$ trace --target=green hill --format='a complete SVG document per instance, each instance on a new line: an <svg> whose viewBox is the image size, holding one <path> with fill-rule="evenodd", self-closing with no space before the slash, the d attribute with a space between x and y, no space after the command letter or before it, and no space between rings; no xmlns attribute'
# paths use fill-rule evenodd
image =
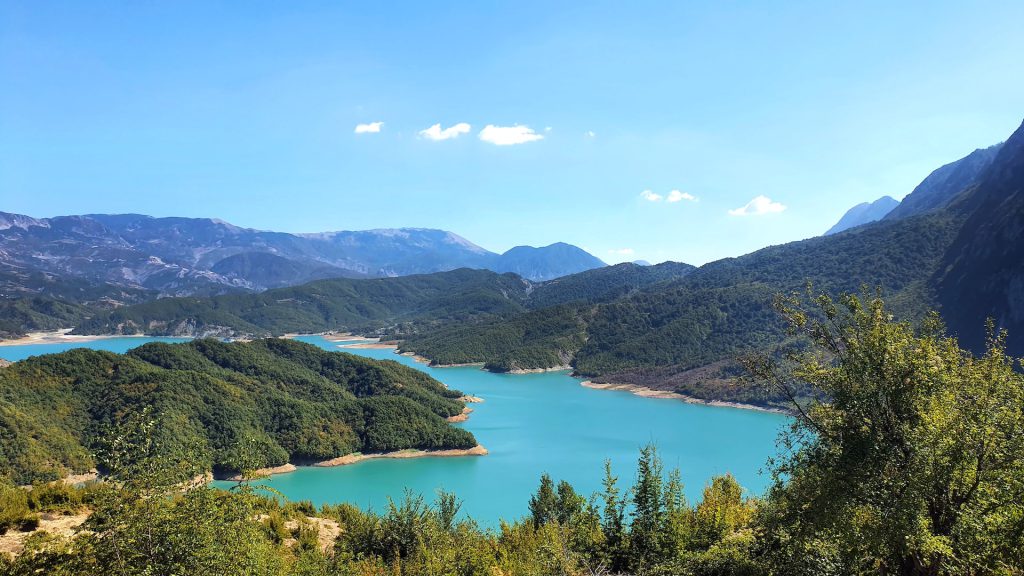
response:
<svg viewBox="0 0 1024 576"><path fill-rule="evenodd" d="M258 294L238 294L207 298L166 298L99 314L78 326L75 334L140 333L166 335L279 335L291 332L316 332L341 329L363 331L406 322L424 322L473 321L481 317L503 316L525 310L523 302L530 284L518 276L481 270L459 269L452 272L366 280L340 279L323 280L300 286L271 290Z"/></svg>
<svg viewBox="0 0 1024 576"><path fill-rule="evenodd" d="M294 287L271 290L258 294L237 294L206 298L166 298L100 313L80 323L74 332L78 334L113 334L262 336L339 330L383 333L393 337L427 331L443 325L467 325L513 317L529 310L569 303L594 303L614 300L643 288L683 277L694 269L691 265L677 263L666 263L648 267L626 264L592 270L576 275L540 283L532 283L514 274L465 269L433 274L365 280L341 279L322 280Z"/></svg>
<svg viewBox="0 0 1024 576"><path fill-rule="evenodd" d="M423 373L389 361L374 361L289 340L270 339L244 343L225 343L208 339L182 344L150 343L122 355L85 349L31 358L0 369L0 442L0 473L22 483L55 478L105 464L94 456L113 427L133 415L149 412L155 418L156 444L166 452L196 450L199 468L224 472L333 458L354 452L376 452L410 448L427 449L468 448L477 444L471 433L449 425L445 418L462 412L461 392L450 389Z"/></svg>

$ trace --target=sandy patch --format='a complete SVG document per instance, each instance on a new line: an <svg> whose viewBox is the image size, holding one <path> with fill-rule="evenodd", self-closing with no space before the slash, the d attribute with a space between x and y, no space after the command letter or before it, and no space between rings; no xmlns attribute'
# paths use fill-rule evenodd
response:
<svg viewBox="0 0 1024 576"><path fill-rule="evenodd" d="M326 555L333 556L334 552L334 544L341 531L340 525L335 521L330 519L318 517L310 517L305 517L306 522L316 528L317 534L318 545L321 551ZM284 525L287 530L294 531L299 528L300 522L296 520L288 520ZM286 546L293 547L298 542L293 538L289 538L283 542Z"/></svg>
<svg viewBox="0 0 1024 576"><path fill-rule="evenodd" d="M236 474L221 478L220 479L231 481L240 481L250 479L262 478L277 474L282 474L294 471L298 468L294 464L288 463L279 466L262 468L252 471L246 478L241 474Z"/></svg>
<svg viewBox="0 0 1024 576"><path fill-rule="evenodd" d="M465 449L431 450L418 450L414 449L383 453L374 453L368 454L356 453L312 464L318 467L328 467L350 465L366 460L384 458L392 458L397 459L427 457L447 457L470 456L480 456L488 454L487 449L480 445Z"/></svg>
<svg viewBox="0 0 1024 576"><path fill-rule="evenodd" d="M446 418L447 421L453 423L464 422L468 420L470 414L474 410L468 407L464 407L461 413L457 415L451 416Z"/></svg>
<svg viewBox="0 0 1024 576"><path fill-rule="evenodd" d="M699 399L672 391L658 390L638 385L609 383L596 383L589 381L582 381L581 385L588 388L602 390L628 391L641 397L678 400L693 404L698 404L710 406L734 408L760 411L788 415L786 411L781 409L734 402Z"/></svg>
<svg viewBox="0 0 1024 576"><path fill-rule="evenodd" d="M364 349L391 349L396 348L396 344L392 342L379 342L373 342L352 344L344 345L343 348Z"/></svg>
<svg viewBox="0 0 1024 576"><path fill-rule="evenodd" d="M379 338L373 337L361 336L350 333L326 333L318 335L329 341L338 343L351 342L362 342L370 340L379 342Z"/></svg>
<svg viewBox="0 0 1024 576"><path fill-rule="evenodd" d="M15 556L21 553L24 549L24 544L27 538L37 532L47 532L65 538L69 538L73 536L77 528L83 524L88 517L89 512L73 515L67 515L41 514L38 528L29 532L19 532L13 529L0 537L0 552Z"/></svg>
<svg viewBox="0 0 1024 576"><path fill-rule="evenodd" d="M42 332L35 332L29 333L22 337L16 339L0 340L0 346L14 346L32 344L73 343L85 342L113 338L133 337L124 335L74 335L70 334L71 329L62 329L62 330Z"/></svg>
<svg viewBox="0 0 1024 576"><path fill-rule="evenodd" d="M568 365L561 365L563 366L558 366L546 368L518 369L514 369L507 372L510 374L523 374L540 373L571 370L573 368Z"/></svg>

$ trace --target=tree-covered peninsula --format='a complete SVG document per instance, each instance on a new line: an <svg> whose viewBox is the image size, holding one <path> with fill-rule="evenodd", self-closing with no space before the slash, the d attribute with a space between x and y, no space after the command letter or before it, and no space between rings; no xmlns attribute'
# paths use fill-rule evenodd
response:
<svg viewBox="0 0 1024 576"><path fill-rule="evenodd" d="M421 372L390 361L376 361L279 338L233 344L207 339L181 344L150 343L123 354L81 349L27 359L0 370L0 473L20 485L113 466L109 460L111 432L128 418L147 413L153 420L153 441L158 450L169 454L189 453L196 473L211 471L224 473L295 463L322 461L357 452L383 452L404 449L465 449L477 445L472 433L449 424L445 419L463 412L462 395Z"/></svg>

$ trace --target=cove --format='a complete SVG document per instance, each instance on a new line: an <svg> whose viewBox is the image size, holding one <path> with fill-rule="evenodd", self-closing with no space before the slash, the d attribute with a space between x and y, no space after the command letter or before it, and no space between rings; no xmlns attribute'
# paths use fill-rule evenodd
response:
<svg viewBox="0 0 1024 576"><path fill-rule="evenodd" d="M432 368L389 350L351 348L319 336L303 336L296 339L330 350L347 352L378 359L393 360L425 372L449 386L483 398L486 402L470 405L474 411L467 422L457 424L471 431L490 454L478 457L440 457L368 460L354 465L330 468L306 467L259 482L294 500L309 500L316 504L348 502L379 511L386 509L388 498L400 499L406 488L431 500L439 488L455 493L463 502L462 511L486 525L495 526L499 519L515 519L527 513L528 500L545 471L557 481L565 479L586 496L600 488L605 458L610 460L621 489L632 484L639 448L654 442L667 469L679 468L690 500L698 498L706 482L714 475L732 473L750 494L761 494L771 481L765 469L767 459L776 453L776 437L790 419L784 415L741 409L690 404L681 401L640 397L624 391L590 390L565 371L516 375L488 373L476 367ZM58 352L77 346L121 352L150 341L182 341L174 338L108 338L71 344L38 344L0 347L0 357L14 361L31 355ZM218 482L226 488L234 483Z"/></svg>

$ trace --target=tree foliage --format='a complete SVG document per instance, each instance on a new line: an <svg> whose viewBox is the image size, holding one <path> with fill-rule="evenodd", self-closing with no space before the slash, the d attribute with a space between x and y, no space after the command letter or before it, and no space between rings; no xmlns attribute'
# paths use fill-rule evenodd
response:
<svg viewBox="0 0 1024 576"><path fill-rule="evenodd" d="M778 465L765 519L766 543L780 564L818 573L957 574L1014 574L1024 565L1024 388L1024 379L1004 352L1004 334L991 331L986 354L975 358L944 333L937 316L931 316L917 332L907 323L895 321L878 297L843 296L838 302L821 295L813 308L805 308L797 298L780 299L779 305L794 331L807 335L816 346L777 363L764 356L747 361L753 373L783 391L809 384L829 400L799 410L787 443L794 451Z"/></svg>
<svg viewBox="0 0 1024 576"><path fill-rule="evenodd" d="M21 484L112 465L102 456L95 456L112 427L144 412L153 414L159 424L153 435L162 452L173 453L196 447L196 463L199 470L238 471L253 463L253 468L333 458L358 451L373 452L407 449L471 448L476 442L471 433L448 424L444 419L462 412L461 392L447 388L425 374L391 361L376 361L288 340L273 339L242 343L197 340L184 344L149 343L123 355L83 349L26 359L0 371L0 470ZM254 463L245 459L255 454Z"/></svg>

